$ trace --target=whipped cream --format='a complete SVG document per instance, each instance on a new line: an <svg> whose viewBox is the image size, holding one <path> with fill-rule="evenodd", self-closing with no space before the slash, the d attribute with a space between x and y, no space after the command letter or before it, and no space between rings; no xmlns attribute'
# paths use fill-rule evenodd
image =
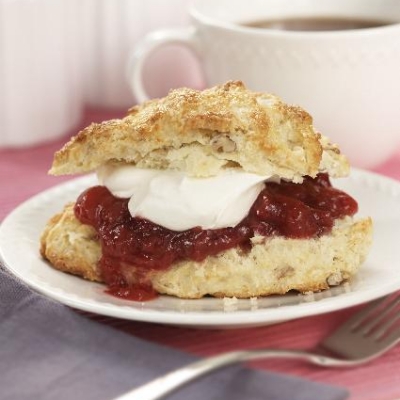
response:
<svg viewBox="0 0 400 400"><path fill-rule="evenodd" d="M264 187L264 180L279 180L279 178L268 176L262 176L233 169L227 170L216 176L206 178L188 177L184 172L167 170L143 169L128 165L118 166L108 165L100 167L97 173L100 184L106 186L114 196L122 198L130 198L128 205L129 211L133 217L141 217L172 230L181 231L199 226L205 229L215 229L235 226L247 215L252 205Z"/></svg>

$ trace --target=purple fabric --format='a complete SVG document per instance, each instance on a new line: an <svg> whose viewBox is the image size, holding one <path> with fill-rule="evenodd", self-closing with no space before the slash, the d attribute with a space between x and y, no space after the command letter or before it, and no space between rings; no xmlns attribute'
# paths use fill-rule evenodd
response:
<svg viewBox="0 0 400 400"><path fill-rule="evenodd" d="M33 292L0 267L0 400L109 400L166 372L195 360L194 356L135 337L94 321L77 313L73 310ZM180 400L244 399L249 400L263 399L274 400L338 400L348 398L347 390L280 374L266 373L239 366L235 366L209 375L170 395L167 399Z"/></svg>

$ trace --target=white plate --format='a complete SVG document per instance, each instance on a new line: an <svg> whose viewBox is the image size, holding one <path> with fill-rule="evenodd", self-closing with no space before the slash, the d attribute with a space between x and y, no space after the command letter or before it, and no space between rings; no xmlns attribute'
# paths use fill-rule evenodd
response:
<svg viewBox="0 0 400 400"><path fill-rule="evenodd" d="M400 289L400 182L361 170L354 170L349 178L335 180L334 185L345 190L359 201L360 209L359 215L371 215L374 220L374 241L370 255L357 276L352 282L317 294L309 295L292 294L247 300L206 298L198 300L185 300L164 296L148 302L135 302L118 299L104 293L104 286L81 279L55 270L42 260L38 252L40 234L48 219L62 208L66 202L73 201L82 190L95 182L93 176L87 176L59 185L32 198L15 209L4 221L0 229L0 250L5 264L9 270L34 289L64 304L86 311L120 318L170 324L203 327L238 327L264 325L327 312L344 308L365 302Z"/></svg>

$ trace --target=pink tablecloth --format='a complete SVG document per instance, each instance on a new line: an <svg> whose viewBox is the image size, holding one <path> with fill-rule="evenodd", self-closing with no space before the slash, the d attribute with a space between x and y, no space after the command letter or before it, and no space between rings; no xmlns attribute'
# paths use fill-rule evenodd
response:
<svg viewBox="0 0 400 400"><path fill-rule="evenodd" d="M209 355L224 351L245 347L308 348L314 346L338 324L356 309L352 308L319 316L311 317L265 327L234 330L204 330L181 328L104 318L104 322L118 327L137 336L162 343L200 355ZM325 369L290 361L266 361L253 363L253 367L302 376L314 380L347 387L351 393L351 400L389 400L400 399L400 345L379 359L367 365L358 368L345 370ZM31 196L71 177L51 177L46 173L51 163L53 153L69 138L67 136L57 141L27 149L0 151L0 180L1 184L0 201L0 220L17 205ZM375 171L400 180L400 148L398 153ZM86 113L82 127L93 121L98 121L121 115L117 112L92 111Z"/></svg>

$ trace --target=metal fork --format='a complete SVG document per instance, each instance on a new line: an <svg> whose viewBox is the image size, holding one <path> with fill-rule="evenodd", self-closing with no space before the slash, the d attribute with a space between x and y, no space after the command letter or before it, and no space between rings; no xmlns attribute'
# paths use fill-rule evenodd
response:
<svg viewBox="0 0 400 400"><path fill-rule="evenodd" d="M272 358L280 358L301 360L325 367L353 367L367 362L378 357L400 341L400 326L398 322L400 318L400 291L397 294L385 297L374 301L355 314L322 342L314 351L287 350L273 349L259 349L230 352L201 360L171 372L119 397L114 400L154 400L161 399L171 392L203 375L232 364L249 360ZM336 355L335 356L325 355L320 352L326 350Z"/></svg>

